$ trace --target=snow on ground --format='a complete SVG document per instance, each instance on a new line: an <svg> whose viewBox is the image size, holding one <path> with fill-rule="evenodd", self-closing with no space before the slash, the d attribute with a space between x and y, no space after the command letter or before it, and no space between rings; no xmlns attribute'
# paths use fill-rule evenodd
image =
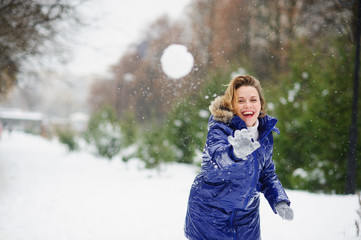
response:
<svg viewBox="0 0 361 240"><path fill-rule="evenodd" d="M0 142L0 240L7 240L97 240L101 239L110 240L116 239L135 240L183 240L183 226L189 189L198 169L191 166L176 164L163 166L161 171L143 169L138 161L133 160L126 164L116 159L112 161L95 157L84 151L69 153L65 147L56 142L17 132L10 134L4 133ZM272 212L263 197L261 205L261 223L263 239L270 240L305 240L335 240L356 239L355 221L357 218L358 200L356 196L343 196L316 194L288 190L288 194L292 201L292 206L295 212L295 219L291 222L284 221Z"/></svg>

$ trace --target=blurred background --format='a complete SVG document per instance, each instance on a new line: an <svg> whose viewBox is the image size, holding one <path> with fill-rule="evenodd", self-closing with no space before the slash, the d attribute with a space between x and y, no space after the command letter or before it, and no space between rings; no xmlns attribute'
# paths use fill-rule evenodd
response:
<svg viewBox="0 0 361 240"><path fill-rule="evenodd" d="M151 0L1 0L0 5L0 239L184 239L182 230L189 190L195 175L200 171L201 155L207 134L208 107L214 98L223 94L227 84L237 74L250 74L260 80L264 90L269 115L276 117L281 134L274 136L274 160L279 178L290 196L296 219L287 225L276 217L268 207L261 208L263 236L267 239L356 239L360 234L361 198L355 194L361 189L361 150L359 88L360 0L280 0L276 1L254 0Z"/></svg>
<svg viewBox="0 0 361 240"><path fill-rule="evenodd" d="M361 186L360 162L361 154L360 120L356 121L361 105L357 103L359 93L357 69L359 65L357 51L359 33L358 26L358 1L326 0L318 1L308 0L250 1L230 0L218 1L214 0L152 1L152 5L145 1L48 0L44 1L3 0L0 4L0 117L3 134L16 130L41 136L46 139L57 139L71 151L80 151L84 145L94 147L94 155L126 162L133 158L140 159L146 168L157 169L162 163L171 162L200 166L201 154L206 136L210 102L217 96L222 95L230 79L237 74L250 74L260 80L264 90L269 114L277 118L281 134L275 137L274 160L281 183L288 189L325 193L354 194ZM174 79L163 72L160 60L165 49L172 44L183 44L194 57L193 69L186 76Z"/></svg>

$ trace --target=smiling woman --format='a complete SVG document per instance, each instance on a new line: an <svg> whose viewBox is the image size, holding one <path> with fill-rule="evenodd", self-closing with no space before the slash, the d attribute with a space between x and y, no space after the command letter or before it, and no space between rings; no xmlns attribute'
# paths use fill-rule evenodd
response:
<svg viewBox="0 0 361 240"><path fill-rule="evenodd" d="M202 158L202 171L195 179L190 192L185 227L185 234L188 239L196 240L213 239L245 240L250 239L261 240L260 231L259 207L260 201L260 193L264 194L274 212L284 219L293 220L293 210L289 207L290 203L286 193L277 177L272 159L273 141L272 131L279 133L279 131L275 126L278 120L267 115L265 109L265 100L262 93L262 89L259 81L253 77L245 75L236 77L232 79L224 95L215 99L209 108L212 114L208 123L208 133Z"/></svg>

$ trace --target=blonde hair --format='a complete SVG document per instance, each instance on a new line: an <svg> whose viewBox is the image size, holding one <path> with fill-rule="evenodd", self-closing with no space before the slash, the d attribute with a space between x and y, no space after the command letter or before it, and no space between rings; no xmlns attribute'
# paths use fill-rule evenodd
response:
<svg viewBox="0 0 361 240"><path fill-rule="evenodd" d="M226 107L232 111L233 111L233 103L235 96L235 91L239 88L243 86L250 86L254 87L257 91L259 95L261 104L261 109L259 117L264 117L266 114L266 102L263 94L263 90L261 86L260 81L253 77L248 75L239 75L241 76L237 76L230 81L224 95L222 96L225 107Z"/></svg>

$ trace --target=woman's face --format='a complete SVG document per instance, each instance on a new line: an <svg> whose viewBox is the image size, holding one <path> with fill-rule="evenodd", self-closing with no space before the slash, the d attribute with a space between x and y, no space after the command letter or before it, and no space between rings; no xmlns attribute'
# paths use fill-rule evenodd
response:
<svg viewBox="0 0 361 240"><path fill-rule="evenodd" d="M260 113L261 109L261 105L260 98L258 92L255 87L249 86L243 86L238 88L235 92L235 96L233 103L233 108L236 114L237 115L245 122L247 127L250 127L254 125Z"/></svg>

